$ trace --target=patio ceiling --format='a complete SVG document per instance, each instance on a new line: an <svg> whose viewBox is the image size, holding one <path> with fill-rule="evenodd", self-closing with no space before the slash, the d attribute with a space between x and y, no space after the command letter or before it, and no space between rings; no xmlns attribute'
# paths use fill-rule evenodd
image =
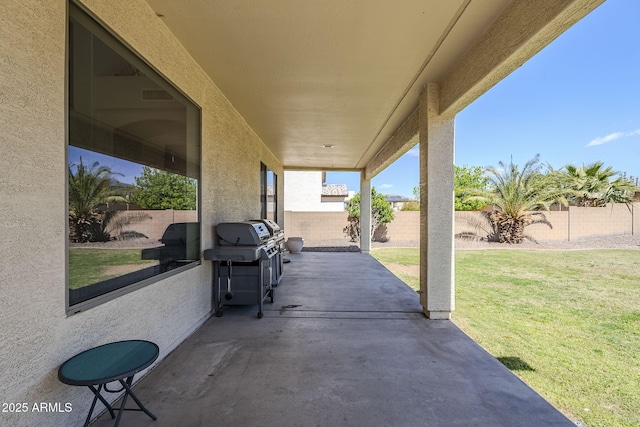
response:
<svg viewBox="0 0 640 427"><path fill-rule="evenodd" d="M440 83L446 113L454 115L604 0L365 0L279 1L146 0L284 166L290 169L302 168L356 170L365 168L417 107L420 92L426 83ZM390 156L396 157L410 148L406 143Z"/></svg>

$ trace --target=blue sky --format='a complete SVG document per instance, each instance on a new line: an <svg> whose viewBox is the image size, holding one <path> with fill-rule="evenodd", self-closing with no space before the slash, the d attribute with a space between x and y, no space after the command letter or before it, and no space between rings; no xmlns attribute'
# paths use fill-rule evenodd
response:
<svg viewBox="0 0 640 427"><path fill-rule="evenodd" d="M135 182L134 177L140 175L142 171L142 166L138 164L106 155L72 146L69 146L69 163L75 168L81 159L85 166L90 167L94 162L98 162L100 166L105 166L110 168L116 174L115 178L122 183L132 184Z"/></svg>
<svg viewBox="0 0 640 427"><path fill-rule="evenodd" d="M457 115L455 130L455 164L461 166L497 166L499 161L509 162L512 156L514 163L521 165L539 153L541 162L559 168L567 164L581 165L600 160L606 165L636 178L640 173L640 0L609 0L563 34L530 60ZM373 179L373 184L379 192L412 196L412 190L419 182L419 165L416 146ZM327 173L328 183L346 183L350 190L359 191L359 173Z"/></svg>

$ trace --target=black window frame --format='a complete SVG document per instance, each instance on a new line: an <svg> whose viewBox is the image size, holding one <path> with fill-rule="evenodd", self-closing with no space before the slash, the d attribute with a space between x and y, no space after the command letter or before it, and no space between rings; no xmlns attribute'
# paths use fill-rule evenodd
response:
<svg viewBox="0 0 640 427"><path fill-rule="evenodd" d="M278 217L277 184L278 178L276 173L269 168L265 163L261 162L260 165L260 192L261 214L261 219L270 219L277 223L278 223ZM270 173L273 176L271 185L272 189L273 211L269 211L269 177ZM272 212L272 217L268 214Z"/></svg>

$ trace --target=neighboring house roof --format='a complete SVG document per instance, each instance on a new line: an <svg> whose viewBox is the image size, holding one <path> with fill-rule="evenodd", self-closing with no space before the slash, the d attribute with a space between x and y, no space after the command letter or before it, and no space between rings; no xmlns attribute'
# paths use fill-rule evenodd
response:
<svg viewBox="0 0 640 427"><path fill-rule="evenodd" d="M388 195L384 195L385 199L385 201L390 202L406 202L413 201L414 199L400 195L394 194L390 194Z"/></svg>
<svg viewBox="0 0 640 427"><path fill-rule="evenodd" d="M340 196L347 197L348 195L347 185L343 184L326 184L322 186L322 191L321 196Z"/></svg>

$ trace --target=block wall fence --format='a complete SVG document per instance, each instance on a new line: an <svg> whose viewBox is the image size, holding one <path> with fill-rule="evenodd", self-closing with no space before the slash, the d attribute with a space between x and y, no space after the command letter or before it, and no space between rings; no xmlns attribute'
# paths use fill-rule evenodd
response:
<svg viewBox="0 0 640 427"><path fill-rule="evenodd" d="M635 235L640 233L640 202L629 205L621 204L611 204L604 207L569 207L568 210L543 212L551 226L543 224L534 224L526 227L526 234L537 241L572 241L600 237L624 235ZM299 236L312 241L344 239L343 229L347 224L347 212L299 212L285 211L283 221L286 237ZM122 231L134 231L142 234L154 241L160 239L166 227L172 223L198 221L195 211L125 211L121 215L138 215L146 213L155 221L144 221L125 227ZM391 241L415 241L419 238L420 213L412 211L397 211L393 221L387 225L387 238ZM488 222L481 212L467 211L456 211L455 216L455 234L466 233L474 234L480 237L485 237L490 229Z"/></svg>
<svg viewBox="0 0 640 427"><path fill-rule="evenodd" d="M568 210L543 212L551 226L543 224L532 224L526 228L526 234L537 241L571 241L608 236L633 235L640 233L640 203L628 204L611 204L604 207L569 207ZM299 212L285 211L284 227L286 236L299 236L313 241L330 240L344 238L343 228L347 225L347 212ZM397 211L393 221L387 225L387 238L391 241L407 241L419 239L420 213L411 211ZM455 211L454 234L471 233L483 237L487 236L490 226L481 212Z"/></svg>
<svg viewBox="0 0 640 427"><path fill-rule="evenodd" d="M150 240L155 242L161 238L166 228L172 223L189 222L197 222L197 212L192 210L175 210L169 209L167 210L140 210L122 211L117 215L124 217L148 216L149 220L143 220L123 227L122 232L134 232L144 236ZM111 234L114 238L121 233L117 232Z"/></svg>

